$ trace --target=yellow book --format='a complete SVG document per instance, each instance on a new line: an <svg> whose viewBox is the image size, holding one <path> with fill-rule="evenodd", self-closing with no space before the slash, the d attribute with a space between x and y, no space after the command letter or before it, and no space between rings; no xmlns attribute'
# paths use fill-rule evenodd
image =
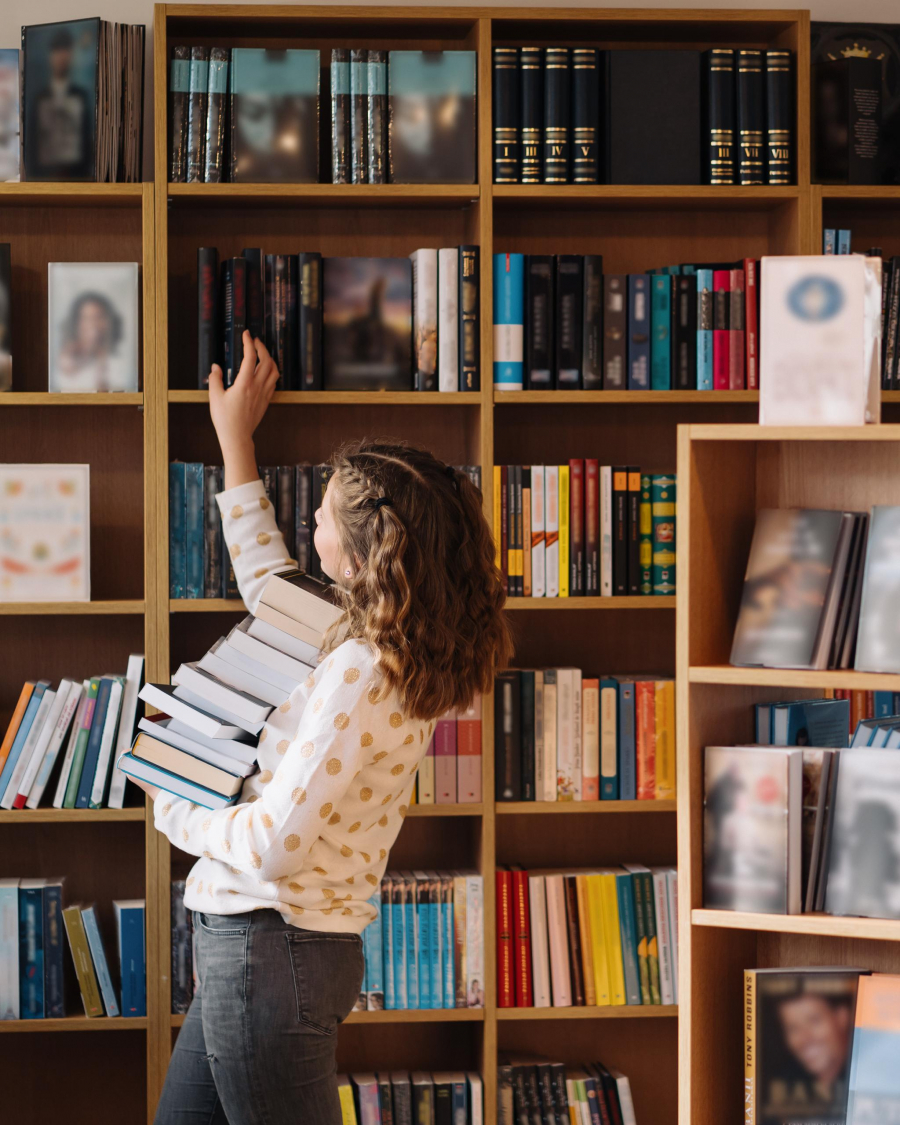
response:
<svg viewBox="0 0 900 1125"><path fill-rule="evenodd" d="M339 1097L342 1119L342 1125L357 1125L357 1121L354 1102L353 1093L349 1077L345 1074L339 1074L337 1077Z"/></svg>
<svg viewBox="0 0 900 1125"><path fill-rule="evenodd" d="M559 597L569 597L569 556L570 552L569 491L569 465L560 465L559 470L559 502L558 506L559 528Z"/></svg>
<svg viewBox="0 0 900 1125"><path fill-rule="evenodd" d="M604 943L606 948L609 977L610 1001L611 1005L626 1005L624 970L621 945L621 934L615 869L601 869L599 872L603 921Z"/></svg>
<svg viewBox="0 0 900 1125"><path fill-rule="evenodd" d="M662 800L673 800L676 794L675 711L675 685L673 680L656 681L655 701L656 737L656 798Z"/></svg>
<svg viewBox="0 0 900 1125"><path fill-rule="evenodd" d="M79 905L71 905L63 910L63 919L86 1015L91 1018L105 1015L102 1001Z"/></svg>
<svg viewBox="0 0 900 1125"><path fill-rule="evenodd" d="M587 876L579 872L576 876L576 890L581 949L585 999L585 1006L597 1006L590 919L587 889Z"/></svg>
<svg viewBox="0 0 900 1125"><path fill-rule="evenodd" d="M498 569L502 567L501 546L501 466L493 466L493 495L492 518L495 547L495 562Z"/></svg>
<svg viewBox="0 0 900 1125"><path fill-rule="evenodd" d="M594 973L596 1006L606 1006L610 1005L610 989L603 920L601 875L589 873L585 876L590 924L590 940Z"/></svg>

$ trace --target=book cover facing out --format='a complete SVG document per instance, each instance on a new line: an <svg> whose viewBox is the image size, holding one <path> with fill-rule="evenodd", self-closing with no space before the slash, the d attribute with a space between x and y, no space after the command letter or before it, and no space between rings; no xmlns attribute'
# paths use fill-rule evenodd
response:
<svg viewBox="0 0 900 1125"><path fill-rule="evenodd" d="M324 294L324 381L326 390L412 390L412 264L407 258L361 258L327 258L323 260Z"/></svg>
<svg viewBox="0 0 900 1125"><path fill-rule="evenodd" d="M900 1053L900 976L884 974L860 977L850 1071L846 1125L883 1125L900 1120L900 1070L896 1064Z"/></svg>
<svg viewBox="0 0 900 1125"><path fill-rule="evenodd" d="M0 601L90 601L90 572L89 465L0 464Z"/></svg>

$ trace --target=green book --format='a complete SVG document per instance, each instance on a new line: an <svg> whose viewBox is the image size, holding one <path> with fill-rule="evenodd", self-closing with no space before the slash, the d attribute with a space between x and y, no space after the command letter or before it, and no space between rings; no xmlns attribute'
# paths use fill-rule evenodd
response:
<svg viewBox="0 0 900 1125"><path fill-rule="evenodd" d="M651 478L651 500L653 544L652 556L653 562L653 595L674 595L676 591L676 480L674 476L654 474Z"/></svg>
<svg viewBox="0 0 900 1125"><path fill-rule="evenodd" d="M86 697L87 701L82 718L82 725L77 735L70 773L63 803L63 808L74 808L79 788L82 770L88 742L101 677L92 677Z"/></svg>
<svg viewBox="0 0 900 1125"><path fill-rule="evenodd" d="M652 1003L650 990L647 942L647 931L643 893L640 884L639 866L625 864L625 868L630 872L634 903L634 907L638 968L638 975L642 1005L648 1005Z"/></svg>
<svg viewBox="0 0 900 1125"><path fill-rule="evenodd" d="M658 944L658 934L655 914L652 873L647 869L641 871L637 877L642 888L647 939L649 982L652 1003L658 1005L662 1004L661 997Z"/></svg>

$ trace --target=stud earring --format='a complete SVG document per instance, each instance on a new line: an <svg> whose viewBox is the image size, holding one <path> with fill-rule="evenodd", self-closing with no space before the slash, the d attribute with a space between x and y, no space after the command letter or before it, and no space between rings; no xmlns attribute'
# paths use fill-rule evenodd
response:
<svg viewBox="0 0 900 1125"><path fill-rule="evenodd" d="M352 577L352 573L351 568L347 567L344 572L346 577L348 578Z"/></svg>

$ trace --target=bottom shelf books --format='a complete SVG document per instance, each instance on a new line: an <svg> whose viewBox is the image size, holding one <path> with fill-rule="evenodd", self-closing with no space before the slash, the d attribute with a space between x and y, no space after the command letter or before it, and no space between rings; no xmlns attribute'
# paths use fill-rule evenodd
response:
<svg viewBox="0 0 900 1125"><path fill-rule="evenodd" d="M575 872L502 870L496 872L498 1007L548 1007L677 1004L677 869L628 864L620 867Z"/></svg>
<svg viewBox="0 0 900 1125"><path fill-rule="evenodd" d="M548 1125L594 1125L597 1121L607 1125L636 1125L636 1121L629 1079L619 1071L599 1063L587 1063L579 1068L571 1068L562 1063L534 1057L511 1056L500 1062L498 1074L498 1125L519 1125L524 1122Z"/></svg>
<svg viewBox="0 0 900 1125"><path fill-rule="evenodd" d="M63 929L67 937L86 1017L111 1016L146 1017L146 970L144 900L114 900L117 937L118 991L115 986L98 924L95 906L62 905L63 878L16 879L0 878L0 1020L58 1018L65 1017Z"/></svg>
<svg viewBox="0 0 900 1125"><path fill-rule="evenodd" d="M394 1071L389 1073L338 1074L338 1085L342 1114L342 1125L458 1125L483 1125L483 1090L481 1076L474 1072L456 1072Z"/></svg>

